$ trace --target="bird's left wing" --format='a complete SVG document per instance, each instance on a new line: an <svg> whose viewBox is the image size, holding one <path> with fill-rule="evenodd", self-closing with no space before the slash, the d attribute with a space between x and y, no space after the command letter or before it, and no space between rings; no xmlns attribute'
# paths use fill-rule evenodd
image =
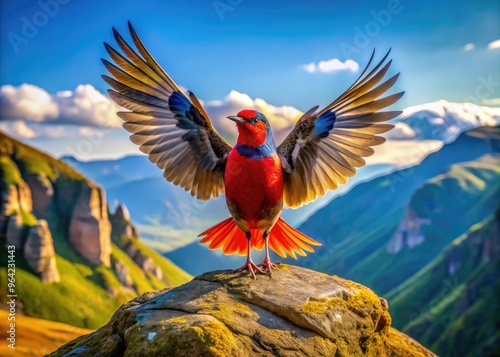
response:
<svg viewBox="0 0 500 357"><path fill-rule="evenodd" d="M130 111L117 113L124 122L123 127L131 133L131 141L140 146L140 150L148 155L149 160L163 170L165 179L183 188L199 199L206 200L220 195L224 190L223 177L228 154L232 147L218 134L198 99L189 91L186 96L182 91L149 53L129 22L129 30L138 53L113 29L115 39L124 56L105 43L105 48L115 65L103 59L104 65L114 78L103 75L103 79L114 89L108 91L111 98L119 105Z"/></svg>
<svg viewBox="0 0 500 357"><path fill-rule="evenodd" d="M347 179L356 173L356 169L365 165L364 158L375 153L371 147L383 143L385 138L376 135L389 131L394 125L380 124L399 115L401 111L390 111L380 112L381 109L393 104L401 98L403 92L380 98L396 81L399 74L378 85L389 69L391 61L385 64L388 54L366 75L373 59L373 53L368 64L360 76L349 89L327 107L317 112L318 106L314 107L303 115L296 124L294 128L277 149L282 161L284 176L284 204L294 209L314 200L319 196L324 196L328 190L335 190L339 184L347 184Z"/></svg>

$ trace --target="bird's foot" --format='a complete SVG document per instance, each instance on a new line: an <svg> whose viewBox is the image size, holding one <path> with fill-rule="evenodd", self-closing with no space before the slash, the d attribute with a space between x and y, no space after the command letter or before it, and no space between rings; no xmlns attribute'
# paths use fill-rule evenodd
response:
<svg viewBox="0 0 500 357"><path fill-rule="evenodd" d="M259 268L263 268L272 278L272 269L277 269L281 264L281 262L271 262L270 258L268 257L264 259L264 261L260 264L258 266Z"/></svg>
<svg viewBox="0 0 500 357"><path fill-rule="evenodd" d="M265 273L260 267L255 264L254 264L252 260L247 260L247 261L243 266L239 268L234 270L233 273L237 273L245 270L249 270L255 281L256 277L256 273L258 273L265 274Z"/></svg>

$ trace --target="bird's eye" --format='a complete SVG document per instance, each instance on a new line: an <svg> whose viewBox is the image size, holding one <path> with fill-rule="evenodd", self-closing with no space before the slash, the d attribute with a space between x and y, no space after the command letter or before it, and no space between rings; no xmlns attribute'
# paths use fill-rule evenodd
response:
<svg viewBox="0 0 500 357"><path fill-rule="evenodd" d="M255 118L253 118L252 123L254 124L258 124L260 120L261 119Z"/></svg>

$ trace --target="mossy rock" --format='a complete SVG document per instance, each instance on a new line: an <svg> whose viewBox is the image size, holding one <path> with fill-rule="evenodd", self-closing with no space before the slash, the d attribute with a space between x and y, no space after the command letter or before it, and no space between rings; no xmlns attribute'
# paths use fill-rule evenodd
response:
<svg viewBox="0 0 500 357"><path fill-rule="evenodd" d="M92 334L73 341L54 352L50 356L62 356L76 353L80 356L270 356L434 356L432 353L405 335L391 328L387 302L379 297L366 287L337 277L333 277L295 266L288 266L283 269L276 270L273 278L259 275L255 281L246 273L234 274L228 271L219 271L203 274L192 281L174 289L144 295L121 307L107 325Z"/></svg>

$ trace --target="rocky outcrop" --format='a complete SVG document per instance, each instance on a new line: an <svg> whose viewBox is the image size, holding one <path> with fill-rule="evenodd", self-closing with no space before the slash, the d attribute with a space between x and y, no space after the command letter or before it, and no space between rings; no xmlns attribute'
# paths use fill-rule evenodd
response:
<svg viewBox="0 0 500 357"><path fill-rule="evenodd" d="M425 238L421 227L425 224L429 224L428 219L420 218L412 208L408 207L405 211L404 215L400 222L398 227L387 247L387 252L390 254L395 254L405 248L411 249L419 245L424 242Z"/></svg>
<svg viewBox="0 0 500 357"><path fill-rule="evenodd" d="M30 228L24 247L24 257L32 270L40 276L41 281L45 283L51 283L60 281L59 273L57 269L55 257L55 252L52 237L47 222L44 220L38 220L36 224Z"/></svg>
<svg viewBox="0 0 500 357"><path fill-rule="evenodd" d="M111 226L108 218L107 207L103 188L91 185L84 185L81 190L79 197L73 209L69 229L69 241L77 252L93 265L103 264L108 267L110 266L111 244Z"/></svg>
<svg viewBox="0 0 500 357"><path fill-rule="evenodd" d="M6 232L5 237L6 235L6 241L5 246L14 245L18 250L22 247L24 235L25 235L25 227L21 215L16 213L8 217Z"/></svg>
<svg viewBox="0 0 500 357"><path fill-rule="evenodd" d="M228 270L207 273L180 287L147 294L133 300L119 309L107 325L92 334L78 338L55 351L49 356L241 356L435 356L408 336L390 328L391 318L387 310L387 302L377 296L370 290L356 283L297 267L285 265L276 270L273 278L259 275L255 281L246 273L231 274Z"/></svg>
<svg viewBox="0 0 500 357"><path fill-rule="evenodd" d="M114 213L110 215L110 220L112 227L112 236L116 238L118 242L120 239L123 236L139 238L139 233L135 226L131 222L130 215L128 209L122 202L121 204L118 204Z"/></svg>
<svg viewBox="0 0 500 357"><path fill-rule="evenodd" d="M125 245L125 251L134 261L144 272L152 274L161 280L163 277L163 273L161 269L157 266L152 258L144 254L139 250L136 247L133 243L129 241L129 243Z"/></svg>
<svg viewBox="0 0 500 357"><path fill-rule="evenodd" d="M129 270L122 260L117 260L114 265L114 269L118 279L122 285L128 288L134 288L132 278L131 278Z"/></svg>
<svg viewBox="0 0 500 357"><path fill-rule="evenodd" d="M15 212L19 212L21 210L27 212L31 212L32 208L32 201L31 194L30 190L28 186L24 181L20 180L17 184L13 184L3 188L1 193L0 210L0 231L5 231L8 220L8 217Z"/></svg>
<svg viewBox="0 0 500 357"><path fill-rule="evenodd" d="M53 203L54 190L53 186L50 180L45 175L41 174L33 175L35 174L26 175L26 182L31 190L31 194L33 205L33 212L38 218L45 219L49 219L50 213L54 211L54 201Z"/></svg>

